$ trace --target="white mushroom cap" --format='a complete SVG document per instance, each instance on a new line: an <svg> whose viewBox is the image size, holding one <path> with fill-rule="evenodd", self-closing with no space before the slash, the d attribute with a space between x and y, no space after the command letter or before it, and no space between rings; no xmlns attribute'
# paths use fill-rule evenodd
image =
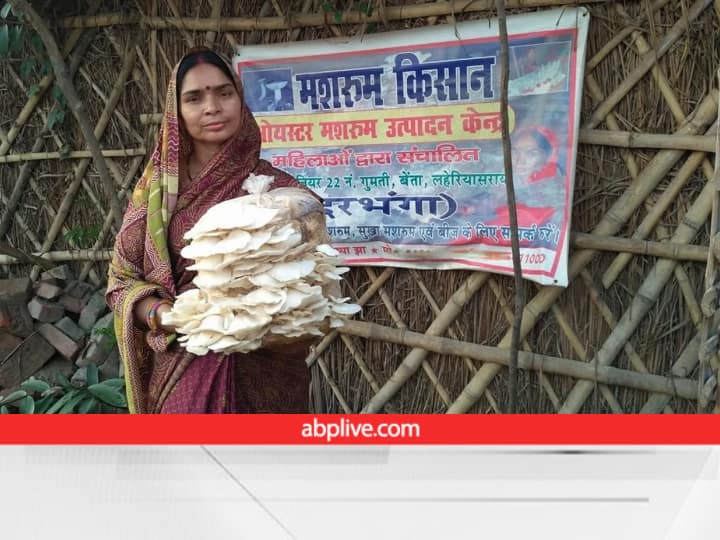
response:
<svg viewBox="0 0 720 540"><path fill-rule="evenodd" d="M257 207L245 204L241 197L219 203L209 209L184 236L185 239L192 239L203 233L219 230L229 230L234 229L257 230L267 225L279 214L279 209Z"/></svg>

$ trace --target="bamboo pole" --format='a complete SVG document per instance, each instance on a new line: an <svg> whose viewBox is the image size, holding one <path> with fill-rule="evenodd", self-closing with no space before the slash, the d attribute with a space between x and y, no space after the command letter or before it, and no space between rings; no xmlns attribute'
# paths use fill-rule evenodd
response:
<svg viewBox="0 0 720 540"><path fill-rule="evenodd" d="M41 39L49 58L55 74L56 80L64 95L69 109L72 113L80 127L85 143L92 154L92 158L99 175L105 194L109 199L110 209L119 227L122 220L123 212L114 196L113 184L107 166L101 153L99 142L87 118L87 110L85 105L76 90L64 60L64 56L60 50L54 37L43 20L26 0L7 0L11 5L21 10Z"/></svg>
<svg viewBox="0 0 720 540"><path fill-rule="evenodd" d="M696 367L699 359L698 354L701 338L701 334L697 333L684 349L678 358L674 363L670 370L670 376L675 377L688 377ZM640 410L640 414L658 414L668 407L672 396L662 393L653 393Z"/></svg>
<svg viewBox="0 0 720 540"><path fill-rule="evenodd" d="M630 148L643 148L666 149L689 150L715 153L715 138L711 136L694 136L688 135L684 136L665 134L637 133L625 131L613 131L593 129L580 129L579 134L579 143L584 144Z"/></svg>
<svg viewBox="0 0 720 540"><path fill-rule="evenodd" d="M564 333L576 355L580 358L580 360L586 363L591 360L583 344L557 303L554 303L551 308L551 312L555 318L560 329ZM614 414L623 414L624 410L610 387L605 384L599 384L599 389L601 394Z"/></svg>
<svg viewBox="0 0 720 540"><path fill-rule="evenodd" d="M43 251L48 251L54 242L67 216L74 201L75 195L80 186L90 163L90 159L82 159L75 169L73 181L69 185L58 209L57 214L48 232L47 237L43 244ZM130 74L136 58L134 44L130 43L128 52L125 56L117 81L108 99L98 120L94 131L97 138L101 137L107 127L112 113L124 90L124 82ZM111 194L117 206L120 206L112 188ZM33 269L31 276L34 280L37 276L37 271Z"/></svg>
<svg viewBox="0 0 720 540"><path fill-rule="evenodd" d="M451 297L443 308L441 313L428 328L426 332L427 336L438 336L445 332L457 317L464 306L488 279L489 274L477 272L472 274ZM404 358L400 365L378 393L373 397L362 411L366 413L376 413L401 389L403 384L417 371L428 353L425 349L415 348Z"/></svg>
<svg viewBox="0 0 720 540"><path fill-rule="evenodd" d="M52 263L78 261L107 261L111 259L112 255L112 250L103 250L95 251L87 249L85 250L66 250L47 252L36 252L29 254L30 256L52 262ZM9 265L24 264L28 264L28 262L9 255L2 255L0 258L0 264Z"/></svg>
<svg viewBox="0 0 720 540"><path fill-rule="evenodd" d="M589 292L592 301L611 330L617 326L618 321L612 311L603 298L601 289L595 282L588 270L584 269L580 274ZM633 346L629 341L624 344L624 350L634 369L639 372L644 373L650 373L642 359ZM663 411L670 414L673 413L672 409L667 405Z"/></svg>
<svg viewBox="0 0 720 540"><path fill-rule="evenodd" d="M10 196L5 207L5 211L0 222L0 238L4 237L10 227L12 220L35 166L35 162L28 162L23 165L15 182ZM81 61L94 36L95 32L86 32L78 41L74 50L70 56L70 73L74 74L79 67ZM45 141L44 133L50 131L58 147L62 148L62 142L56 133L48 128L48 117L41 108L40 111L43 121L43 129L33 144L32 153L38 152L43 148ZM13 79L23 92L27 93L24 83L9 63L7 68ZM7 142L7 137L3 137Z"/></svg>
<svg viewBox="0 0 720 540"><path fill-rule="evenodd" d="M196 31L216 31L220 32L235 31L270 30L282 30L325 25L330 22L334 24L359 24L375 22L386 23L390 21L488 11L493 10L494 0L452 0L450 1L438 1L422 4L394 6L377 6L369 17L364 11L352 10L344 11L337 19L331 14L326 13L306 14L293 14L286 17L230 17L219 20L184 17L146 17L116 13L84 17L70 17L59 20L59 26L67 28L81 28L120 25L141 25L147 28L164 29L178 29ZM578 5L576 0L507 0L506 4L508 8L522 8ZM598 3L606 0L583 0L583 4Z"/></svg>
<svg viewBox="0 0 720 540"><path fill-rule="evenodd" d="M653 13L667 4L670 0L657 0L650 8L634 21L629 21L627 26L619 32L610 40L590 59L586 62L585 69L585 73L586 77L593 71L598 64L614 50L630 35Z"/></svg>
<svg viewBox="0 0 720 540"><path fill-rule="evenodd" d="M38 152L0 156L0 164L61 159L87 159L92 157L92 151L81 150L80 151L60 152ZM109 158L115 158L144 156L147 151L145 148L129 148L127 149L121 149L101 150L101 156Z"/></svg>
<svg viewBox="0 0 720 540"><path fill-rule="evenodd" d="M607 236L617 233L677 161L683 153L673 150L664 150L659 152L637 178L633 180L624 193L619 197L593 230L594 234ZM476 402L502 367L489 364L481 367L448 410L451 414L465 412ZM562 294L563 289L556 287L543 287L539 292L526 306L523 317L521 335L525 336L535 326L541 315L549 309L554 301ZM697 132L701 125L713 122L717 103L717 90L711 90L697 107L692 121L687 122L683 129ZM568 274L571 281L591 261L597 252L592 250L583 250L573 254L569 262ZM498 347L505 348L509 347L509 337L506 333Z"/></svg>
<svg viewBox="0 0 720 540"><path fill-rule="evenodd" d="M595 355L595 360L599 364L604 366L612 364L623 347L658 298L665 284L673 273L676 261L661 258L654 266L636 293L629 308L625 312L621 319ZM689 242L695 235L708 218L712 207L714 183L707 183L672 236L673 241L680 242ZM592 391L592 384L583 381L575 384L561 409L560 413L575 413L580 410L584 402Z"/></svg>
<svg viewBox="0 0 720 540"><path fill-rule="evenodd" d="M584 128L596 128L607 115L652 67L689 28L691 22L695 20L710 4L711 0L696 0L687 12L683 14L653 50L643 55L638 64L618 87L607 97L605 101L595 108Z"/></svg>
<svg viewBox="0 0 720 540"><path fill-rule="evenodd" d="M369 301L386 281L391 277L394 272L394 268L387 267L360 297L357 302L358 305L363 306ZM325 336L310 352L306 360L306 364L310 367L315 363L323 352L329 347L339 334L336 329Z"/></svg>
<svg viewBox="0 0 720 540"><path fill-rule="evenodd" d="M426 285L416 270L410 270L411 274L414 278L418 286L428 302L435 316L436 317L440 315L441 309L428 287ZM463 357L462 360L469 369L473 375L477 370L469 357ZM459 339L459 336L452 327L449 327L447 333L453 339ZM491 401L491 405L494 409L496 401L489 391L488 391ZM506 313L506 316L509 316L508 320L512 320L512 313ZM494 280L490 277L490 284L492 288ZM506 303L503 308L503 309L507 308ZM451 405L448 401L447 406ZM498 408L495 412L499 412Z"/></svg>
<svg viewBox="0 0 720 540"><path fill-rule="evenodd" d="M118 198L122 200L123 195L130 190L137 172L143 161L143 157L137 157L130 166L118 193ZM113 224L112 218L108 215L105 219L102 229L91 249L98 252L105 242L106 237ZM83 266L79 275L79 280L83 281L92 268L92 261L88 261Z"/></svg>
<svg viewBox="0 0 720 540"><path fill-rule="evenodd" d="M449 394L442 384L427 360L422 361L422 367L428 378L435 389L446 406L449 406L450 402ZM378 290L378 294L389 313L395 324L400 329L408 327L400 315L396 307L383 286ZM377 279L375 272L370 266L364 269L372 281ZM375 392L379 391L379 387Z"/></svg>
<svg viewBox="0 0 720 540"><path fill-rule="evenodd" d="M708 255L708 247L704 246L665 242L655 242L617 237L604 237L599 235L580 233L571 233L571 245L575 248L617 252L622 252L628 254L643 255L669 259L705 262Z"/></svg>
<svg viewBox="0 0 720 540"><path fill-rule="evenodd" d="M692 164L701 159L701 154L692 154L688 160L689 162L678 173L676 177L664 191L663 195L643 221L633 237L638 238L644 238L658 223L668 206L675 200L677 195L696 168ZM686 116L667 78L661 69L657 65L650 71L674 117L680 125L687 120ZM630 261L630 257L626 255L621 255L614 260L603 276L603 283L605 287L609 287ZM683 269L679 265L676 269L676 277L690 309L694 312L693 319L698 319L694 299L694 294L688 294L686 282L687 278ZM633 32L633 38L640 54L645 54L651 50L650 44L644 38L640 32ZM712 166L703 155L702 168L708 180L713 176ZM619 15L629 19L628 14L620 4L616 4L615 8ZM706 137L713 137L717 123L707 132Z"/></svg>
<svg viewBox="0 0 720 540"><path fill-rule="evenodd" d="M214 0L212 3L210 18L215 21L219 24L223 6L224 0ZM204 46L211 48L213 45L218 31L213 30L208 30L205 35L204 40Z"/></svg>
<svg viewBox="0 0 720 540"><path fill-rule="evenodd" d="M345 414L353 414L352 408L351 408L342 394L339 387L334 379L331 375L328 367L324 359L320 358L317 363L319 366L325 378L325 380L330 387L336 398L343 409Z"/></svg>
<svg viewBox="0 0 720 540"><path fill-rule="evenodd" d="M509 326L513 325L514 315L512 309L507 301L499 284L494 277L490 277L488 281L489 286L500 306L500 308ZM552 402L555 403L553 396L556 395L551 383L543 373L539 371L538 375L545 390L550 389L548 395ZM523 339L521 345L526 352L533 352L527 340ZM448 331L449 338L460 339L459 336ZM486 397L492 394L488 388L485 393ZM470 363L474 366L470 358L465 357ZM499 408L495 413L500 413ZM436 315L440 312L438 308ZM476 368L473 373L477 372Z"/></svg>
<svg viewBox="0 0 720 540"><path fill-rule="evenodd" d="M7 257L11 257L25 264L35 264L41 266L44 270L48 270L54 266L52 263L40 257L30 254L3 242L0 242L0 254L1 254Z"/></svg>
<svg viewBox="0 0 720 540"><path fill-rule="evenodd" d="M30 241L36 250L40 250L41 244L38 238L31 228L28 225L20 213L17 212L12 215L13 220ZM7 207L9 204L9 200L1 186L0 187L0 202Z"/></svg>
<svg viewBox="0 0 720 540"><path fill-rule="evenodd" d="M166 2L174 16L175 20L182 21L182 22L174 27L179 30L185 39L189 48L195 47L195 42L194 35L187 30L198 30L195 28L189 28L185 23L185 19L181 16L181 11L174 0L166 0ZM203 30L212 30L219 31L217 24L218 21L209 20L209 27ZM166 16L161 18L167 20Z"/></svg>
<svg viewBox="0 0 720 540"><path fill-rule="evenodd" d="M129 134L139 142L139 144L144 144L145 140L134 128L122 112L117 107L113 112L113 114ZM91 75L85 68L81 67L79 73L92 89L95 93L103 102L107 101L107 96L100 87L96 84Z"/></svg>
<svg viewBox="0 0 720 540"><path fill-rule="evenodd" d="M54 73L47 73L38 83L38 90L34 95L29 97L10 129L0 147L0 156L6 155L12 144L35 109L40 102L48 88L51 86L55 79ZM62 51L63 57L69 55L79 40L83 33L81 29L75 29L69 36L65 42ZM100 3L98 0L93 0L90 4L88 9L90 16L95 13Z"/></svg>
<svg viewBox="0 0 720 540"><path fill-rule="evenodd" d="M717 250L720 246L720 240L718 233L720 226L720 129L718 129L716 140L715 163L714 175L710 183L712 196L709 237L710 241L710 247L707 259L704 281L704 286L706 291L717 285ZM718 330L712 323L715 313L718 309L717 300L712 307L712 313L707 316L703 322L702 343L706 345L701 348L699 356L698 383L698 412L702 412L702 401L700 397L705 381L705 368L708 356L717 358L717 344L711 349L711 340L717 341ZM718 371L718 381L720 381L720 366L714 366ZM720 69L717 73L717 80L720 88ZM720 413L720 409L716 403L714 413ZM720 103L718 109L718 121L720 121Z"/></svg>
<svg viewBox="0 0 720 540"><path fill-rule="evenodd" d="M518 367L527 370L537 370L580 379L591 384L595 382L672 395L692 400L697 398L695 381L685 378L670 378L659 375L645 374L609 366L598 366L574 360L520 351L518 357ZM504 349L409 331L391 328L372 323L352 320L348 322L339 330L344 334L399 344L445 355L460 356L465 355L480 361L502 366L508 366L510 362L510 351Z"/></svg>
<svg viewBox="0 0 720 540"><path fill-rule="evenodd" d="M689 156L652 207L644 217L633 233L631 239L635 241L640 241L650 234L665 212L674 201L687 182L706 158L705 152L695 152ZM609 288L614 282L632 258L630 254L622 254L617 256L603 274L602 281L604 287ZM707 133L717 132L717 123L716 121Z"/></svg>
<svg viewBox="0 0 720 540"><path fill-rule="evenodd" d="M651 70L651 74L672 114L679 125L685 121L686 114L677 97L669 80L659 65L655 65ZM675 277L694 324L698 326L702 316L695 294L686 271L682 266L678 265L675 269ZM638 51L641 55L649 52L652 48L640 31L631 33ZM670 237L671 235L663 225L657 224L655 228L656 236ZM712 173L712 167L706 158L702 163L703 170L709 178ZM629 20L629 16L621 4L617 3L613 6L619 14Z"/></svg>

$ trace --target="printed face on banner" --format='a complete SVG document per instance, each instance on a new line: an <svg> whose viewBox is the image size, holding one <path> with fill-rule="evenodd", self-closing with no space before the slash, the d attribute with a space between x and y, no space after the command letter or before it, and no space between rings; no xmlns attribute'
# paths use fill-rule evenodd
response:
<svg viewBox="0 0 720 540"><path fill-rule="evenodd" d="M499 46L496 25L478 21L459 24L453 27L412 30L340 42L333 40L296 45L291 51L285 46L241 47L234 63L243 81L246 99L261 127L264 159L293 175L324 198L329 233L347 264L377 265L440 269L461 268L512 274L509 221L501 133ZM510 17L508 21L510 36L509 121L523 276L542 283L566 285L568 241L583 63L588 18L585 9L573 9Z"/></svg>

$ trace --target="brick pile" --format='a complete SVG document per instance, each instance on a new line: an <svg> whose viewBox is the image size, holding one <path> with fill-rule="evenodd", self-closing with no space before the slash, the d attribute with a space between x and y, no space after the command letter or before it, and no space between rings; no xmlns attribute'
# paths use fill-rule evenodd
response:
<svg viewBox="0 0 720 540"><path fill-rule="evenodd" d="M89 364L97 365L103 379L123 376L114 335L113 316L104 300L104 290L76 279L67 265L62 265L42 273L38 281L33 285L29 278L0 279L0 394L6 395L31 375L54 384L58 373L70 378L79 371L84 371Z"/></svg>

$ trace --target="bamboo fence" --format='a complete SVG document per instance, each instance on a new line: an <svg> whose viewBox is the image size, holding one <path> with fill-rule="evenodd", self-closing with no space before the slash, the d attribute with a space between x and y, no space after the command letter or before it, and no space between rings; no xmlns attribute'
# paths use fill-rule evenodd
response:
<svg viewBox="0 0 720 540"><path fill-rule="evenodd" d="M632 0L612 2L577 2L569 0L505 0L509 13L575 4L587 4L591 17L574 196L569 285L566 289L522 283L526 300L520 327L516 412L649 413L717 412L719 267L720 241L718 234L718 70L720 63L720 0ZM54 35L101 151L95 156L82 134L89 132L68 113L62 123L50 123L59 105L52 96L53 74L23 75L21 53L0 62L0 276L37 275L43 267L65 261L96 285L103 285L116 227L111 206L123 205L154 145L168 77L176 60L192 45L207 44L229 53L239 44L304 41L495 17L495 0L410 2L386 0L334 2L315 0L213 0L209 2L138 0L130 4L113 0L64 1L43 16ZM515 287L512 277L462 271L433 271L356 267L344 284L347 294L365 307L359 318L323 338L306 360L313 373L312 406L316 412L507 413L511 402L508 373ZM110 187L117 196L111 205Z"/></svg>

